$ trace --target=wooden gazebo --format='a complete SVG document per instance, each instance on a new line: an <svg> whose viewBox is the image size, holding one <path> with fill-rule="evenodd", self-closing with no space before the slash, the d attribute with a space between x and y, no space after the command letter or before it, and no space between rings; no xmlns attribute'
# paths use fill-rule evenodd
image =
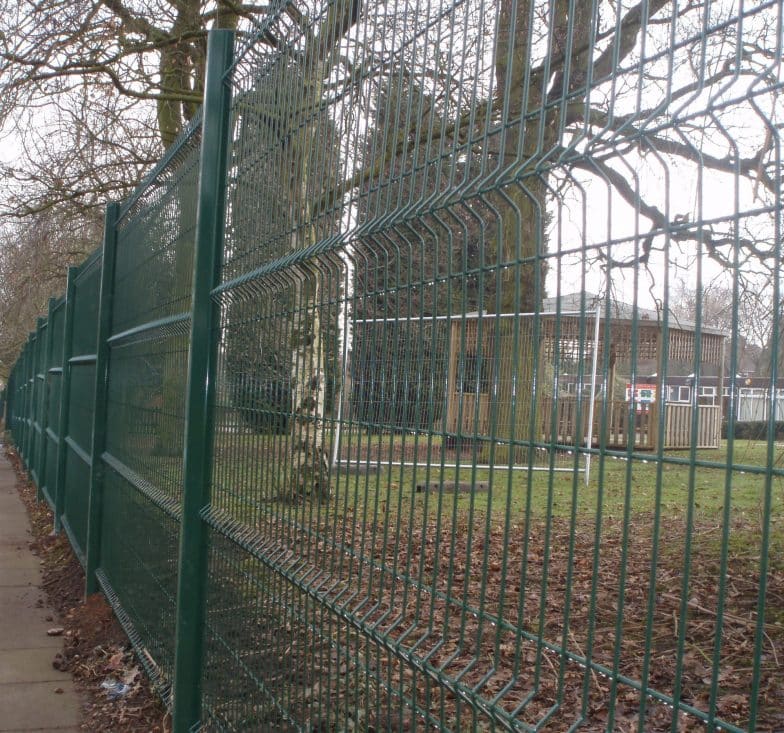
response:
<svg viewBox="0 0 784 733"><path fill-rule="evenodd" d="M725 334L702 326L698 335L695 326L670 317L666 327L659 313L615 301L607 302L594 296L576 294L546 301L539 316L472 313L451 319L446 397L446 430L458 439L497 446L533 443L538 445L576 447L589 443L616 449L628 447L631 440L635 450L656 450L660 420L664 420L663 449L702 448L719 448L721 436L722 404L720 397L712 404L702 404L696 396L687 404L668 402L667 376L690 370L696 387L701 376L718 377L718 383L723 384Z"/></svg>

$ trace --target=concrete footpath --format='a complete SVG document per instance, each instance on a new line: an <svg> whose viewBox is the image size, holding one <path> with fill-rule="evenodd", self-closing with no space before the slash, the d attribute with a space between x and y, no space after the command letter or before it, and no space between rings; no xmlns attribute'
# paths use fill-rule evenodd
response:
<svg viewBox="0 0 784 733"><path fill-rule="evenodd" d="M27 514L18 493L15 474L0 445L0 733L20 733L24 731L74 733L79 730L79 699L69 674L57 671L51 666L55 654L62 649L62 637L47 637L47 630L58 624L45 619L54 613L45 606L45 597L40 588L41 577L39 560L29 549L31 536Z"/></svg>

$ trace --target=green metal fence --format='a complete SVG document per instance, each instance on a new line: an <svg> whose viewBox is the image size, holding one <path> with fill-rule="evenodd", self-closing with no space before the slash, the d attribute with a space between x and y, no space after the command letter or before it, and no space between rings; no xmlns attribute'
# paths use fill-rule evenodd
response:
<svg viewBox="0 0 784 733"><path fill-rule="evenodd" d="M420 730L773 731L784 729L784 469L774 408L754 440L737 438L736 402L753 381L773 409L781 393L782 125L782 3L720 3L479 0L365 4L327 0L306 5L274 4L255 25L210 36L203 111L129 200L108 206L103 246L69 275L67 292L39 321L8 378L7 423L18 451L86 569L87 591L104 591L166 703L172 707L175 730L276 731Z"/></svg>

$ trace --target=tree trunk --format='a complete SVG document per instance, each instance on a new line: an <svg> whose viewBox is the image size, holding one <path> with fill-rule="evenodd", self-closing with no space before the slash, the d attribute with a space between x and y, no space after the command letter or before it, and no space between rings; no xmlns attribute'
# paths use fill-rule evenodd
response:
<svg viewBox="0 0 784 733"><path fill-rule="evenodd" d="M322 321L320 296L324 274L318 260L311 260L298 266L293 274L295 281L295 304L292 327L291 384L292 404L291 437L293 474L292 489L302 495L329 496L329 454L324 442L324 421L326 405L325 352L323 341L324 325ZM291 134L290 153L292 162L290 194L292 235L291 252L300 252L316 242L319 236L315 219L318 214L313 208L314 202L320 199L327 181L334 172L324 169L310 170L311 156L326 142L321 133L322 115L316 113L322 100L323 84L336 60L331 57L340 40L358 20L359 0L336 0L329 8L303 57L302 91L299 118L288 121ZM291 74L291 83L297 83L297 74Z"/></svg>
<svg viewBox="0 0 784 733"><path fill-rule="evenodd" d="M529 82L527 98L523 98L524 81L529 62L529 4L501 0L499 15L499 32L495 63L496 93L506 100L507 117L503 121L508 126L499 151L499 191L491 198L500 218L496 248L496 302L486 304L486 311L505 313L533 313L544 295L545 263L541 258L545 250L545 179L537 175L530 175L543 148L539 148L539 119L527 120L525 114L540 109L543 97L540 83L535 77ZM512 365L499 365L500 378L496 412L497 435L502 444L495 447L495 463L526 462L530 451L522 449L511 451L502 443L508 439L528 441L538 439L538 429L531 434L530 425L537 401L536 390L531 388L536 374L532 318L521 318L516 336L519 344ZM506 339L515 339L510 326L499 320L497 327ZM527 165L518 172L514 169L524 161Z"/></svg>
<svg viewBox="0 0 784 733"><path fill-rule="evenodd" d="M296 313L293 317L291 371L292 418L291 422L292 472L290 486L300 496L315 495L324 498L329 497L329 462L328 451L324 444L324 419L326 404L325 358L320 310L320 272L306 265L299 269L295 290L295 303Z"/></svg>
<svg viewBox="0 0 784 733"><path fill-rule="evenodd" d="M325 498L329 496L329 461L328 450L324 444L324 420L326 404L325 355L323 345L320 298L322 273L318 261L308 261L294 268L294 313L292 317L291 376L292 418L290 424L292 459L291 489L301 496L313 495ZM309 159L319 142L318 126L311 124L303 127L292 141L291 150L294 171L291 201L292 252L300 251L315 243L318 235L313 217L312 202L314 187L310 177L324 172L310 172ZM309 99L314 109L320 98L321 84L312 84ZM300 229L296 222L302 222L306 225Z"/></svg>

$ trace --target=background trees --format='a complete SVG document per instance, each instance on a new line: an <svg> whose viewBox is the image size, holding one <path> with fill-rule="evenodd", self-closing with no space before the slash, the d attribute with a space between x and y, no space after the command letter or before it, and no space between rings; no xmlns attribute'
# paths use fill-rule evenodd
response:
<svg viewBox="0 0 784 733"><path fill-rule="evenodd" d="M745 288L740 290L736 300L732 287L714 281L705 284L699 292L689 287L681 280L674 290L671 307L674 317L692 323L696 322L698 313L703 325L721 330L730 338L733 333L733 327L737 328L737 340L733 347L736 354L736 372L767 376L770 372L770 355L766 350L771 338L773 306L771 285L770 281L761 281L756 289ZM729 343L725 356L725 374L730 375L733 346ZM733 322L736 317L737 327Z"/></svg>
<svg viewBox="0 0 784 733"><path fill-rule="evenodd" d="M239 19L255 17L260 6L229 3L171 2L138 3L109 0L99 2L60 0L39 2L2 0L0 8L0 124L5 155L0 172L6 186L0 207L4 225L2 268L4 317L0 336L10 355L16 353L29 326L15 316L39 311L49 295L61 292L65 265L77 261L100 242L93 225L105 200L124 199L190 121L201 103L207 31L209 27L235 27ZM22 259L39 263L48 260L48 249L33 252L43 241L30 233L32 220L50 229L60 243L58 276L51 280L44 274L31 279L15 277L20 250L30 250ZM0 373L7 372L11 362L2 359Z"/></svg>
<svg viewBox="0 0 784 733"><path fill-rule="evenodd" d="M19 355L19 348L34 327L36 317L46 313L48 298L64 291L67 272L65 263L81 261L95 246L100 240L101 222L84 216L74 217L67 211L57 208L32 215L15 225L4 223L0 232L2 243L0 250L0 364L0 376L4 377Z"/></svg>
<svg viewBox="0 0 784 733"><path fill-rule="evenodd" d="M537 0L421 4L406 0L392 6L300 3L275 11L254 3L157 2L142 5L105 0L100 3L49 1L6 5L0 15L0 88L4 129L22 131L22 158L5 164L4 176L13 183L3 205L8 216L29 215L52 207L86 217L105 197L120 198L192 119L201 97L206 30L217 25L256 36L255 53L265 55L238 106L238 119L253 120L255 134L238 130L237 145L264 142L268 151L255 154L261 172L280 161L275 190L286 195L265 210L265 230L249 232L270 257L275 248L292 249L339 234L351 243L356 288L369 294L356 304L357 314L390 311L392 296L370 297L380 283L411 311L533 310L546 291L566 282L582 285L588 272L601 272L605 283L638 293L664 284L668 264L685 257L737 271L735 256L770 268L776 249L777 128L779 118L777 12L772 4L736 11L726 3L677 3L664 0L587 3ZM726 187L737 189L739 205L713 194ZM403 252L403 268L388 263ZM463 37L449 32L455 25L468 31ZM677 57L666 51L680 43ZM302 223L317 223L307 234Z"/></svg>

